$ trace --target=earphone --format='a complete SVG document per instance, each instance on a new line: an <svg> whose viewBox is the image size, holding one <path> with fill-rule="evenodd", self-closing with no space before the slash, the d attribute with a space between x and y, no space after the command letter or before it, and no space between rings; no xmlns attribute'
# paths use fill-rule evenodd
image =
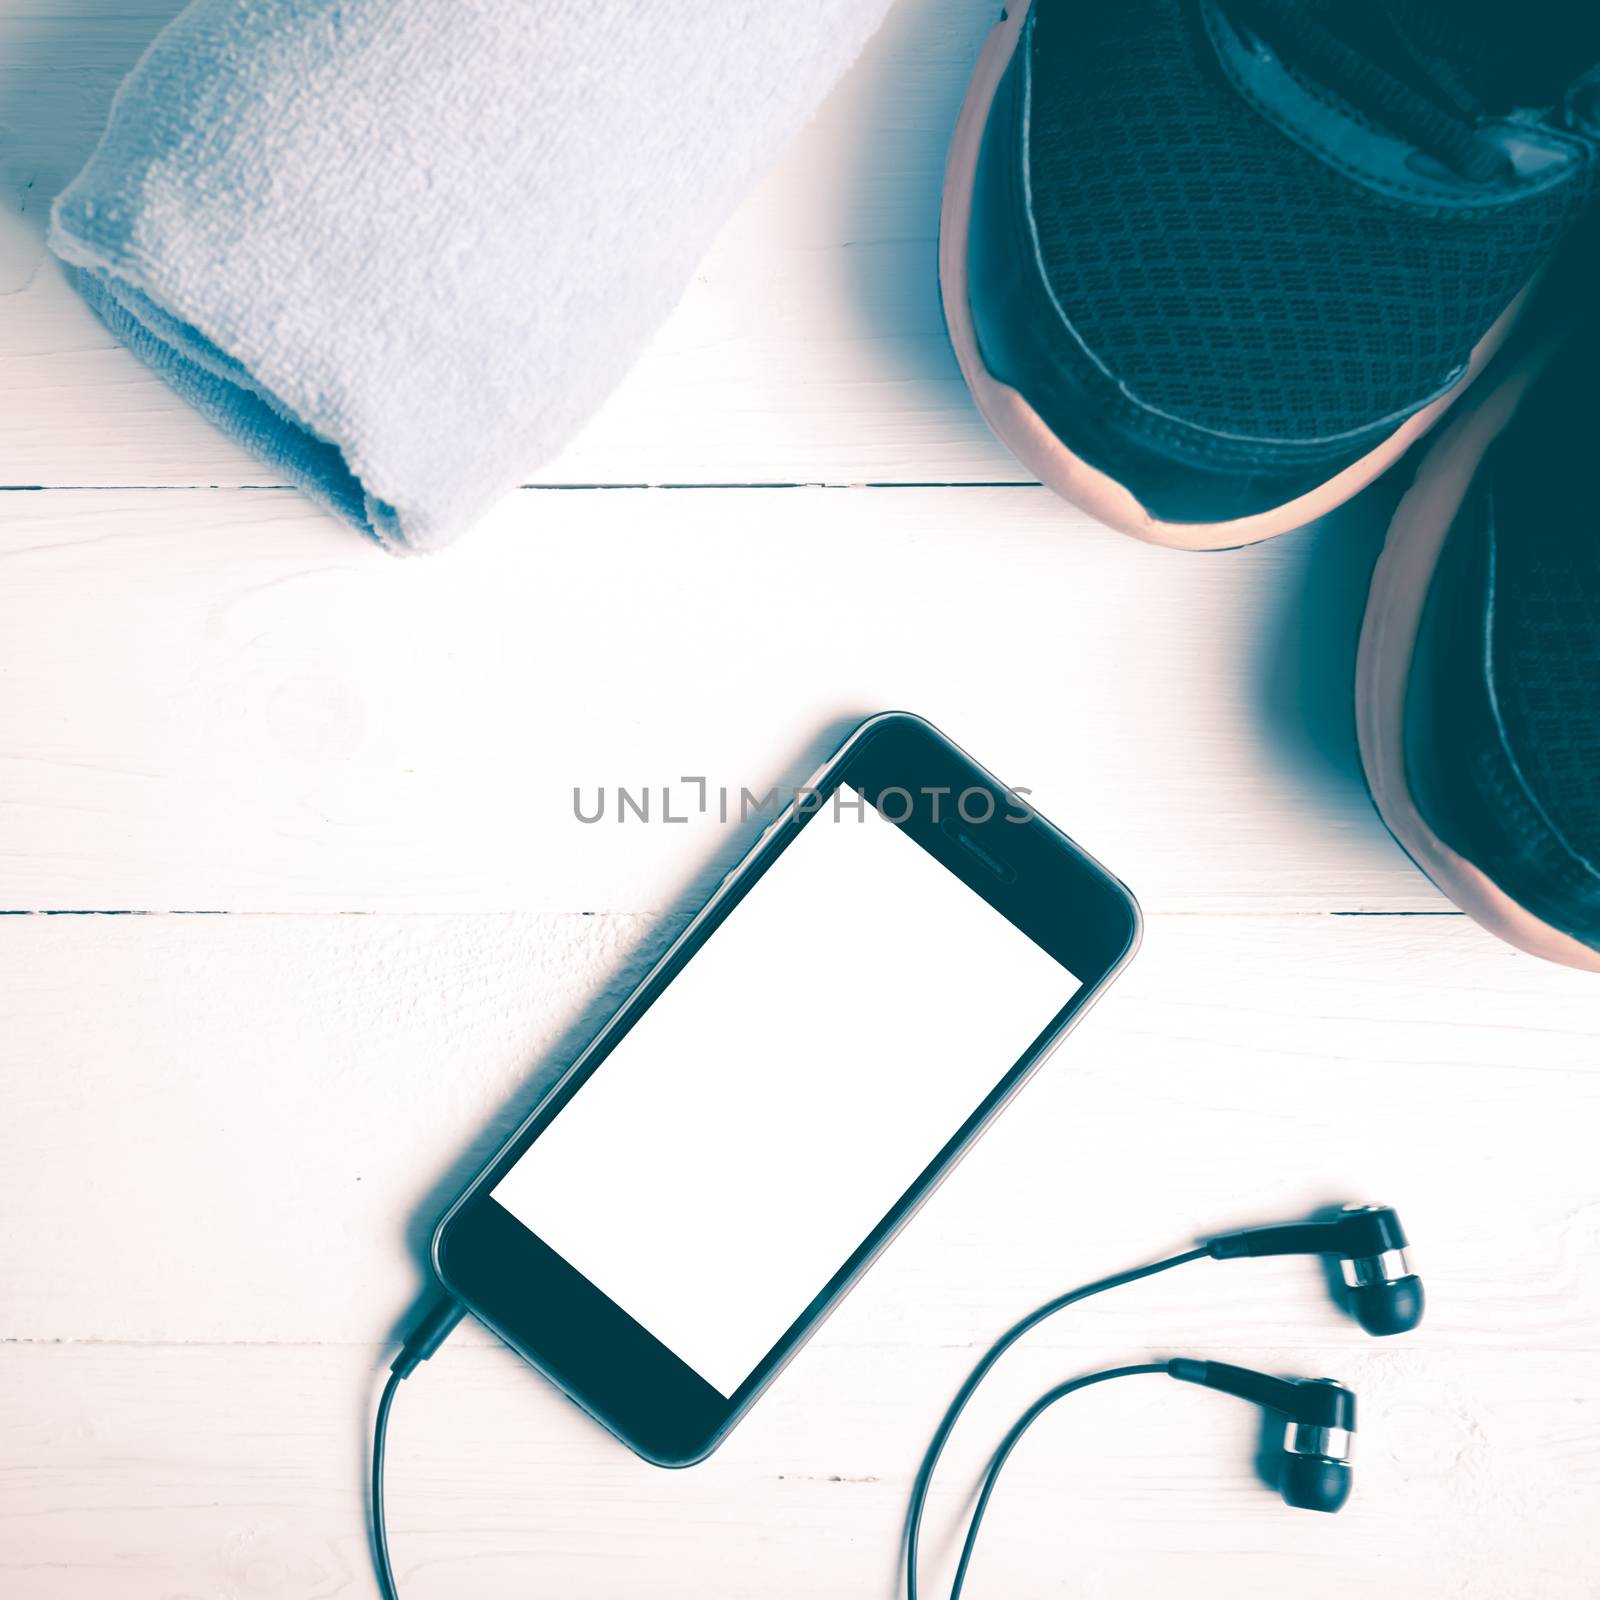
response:
<svg viewBox="0 0 1600 1600"><path fill-rule="evenodd" d="M1382 1337L1409 1331L1420 1323L1424 1308L1423 1288L1406 1259L1407 1239L1395 1210L1385 1206L1355 1206L1324 1220L1236 1231L1215 1236L1197 1248L1084 1285L1044 1303L1007 1329L976 1363L941 1420L914 1479L906 1521L906 1600L918 1600L919 1543L924 1510L934 1470L958 1419L992 1367L1017 1340L1047 1318L1081 1300L1193 1261L1304 1254L1339 1260L1344 1307L1368 1333ZM1331 1378L1288 1379L1218 1362L1182 1357L1101 1370L1060 1383L1038 1398L1011 1427L992 1456L970 1518L949 1598L959 1600L983 1519L1004 1464L1024 1434L1043 1413L1071 1393L1111 1380L1140 1375L1162 1375L1236 1396L1285 1418L1285 1432L1279 1458L1279 1492L1288 1506L1328 1513L1340 1511L1352 1489L1350 1449L1356 1427L1356 1396ZM398 1384L436 1351L463 1316L462 1307L451 1298L433 1300L396 1357L378 1405L369 1482L373 1557L382 1596L396 1600L384 1511L384 1456L389 1412Z"/></svg>
<svg viewBox="0 0 1600 1600"><path fill-rule="evenodd" d="M1349 1206L1327 1219L1224 1233L1192 1250L1070 1290L1030 1312L995 1341L974 1366L939 1424L914 1481L906 1521L906 1598L918 1600L918 1565L921 1525L933 1473L958 1418L999 1357L1036 1325L1075 1302L1196 1260L1308 1254L1339 1260L1345 1309L1371 1335L1385 1337L1412 1330L1420 1323L1424 1308L1423 1286L1406 1261L1407 1238L1393 1207ZM1279 1463L1279 1492L1288 1506L1329 1513L1342 1509L1352 1489L1350 1450L1356 1426L1356 1396L1332 1379L1286 1379L1219 1362L1177 1358L1109 1369L1060 1383L1036 1400L1011 1427L992 1456L972 1512L949 1597L959 1600L984 1515L1002 1468L1021 1437L1039 1416L1069 1394L1107 1380L1155 1373L1228 1393L1284 1416L1286 1425Z"/></svg>
<svg viewBox="0 0 1600 1600"><path fill-rule="evenodd" d="M1396 1212L1390 1206L1348 1206L1330 1219L1290 1225L1261 1227L1221 1235L1208 1242L1204 1253L1215 1259L1308 1254L1339 1257L1347 1310L1368 1333L1382 1337L1410 1331L1420 1323L1425 1306L1421 1280L1410 1271L1406 1256L1407 1239Z"/></svg>

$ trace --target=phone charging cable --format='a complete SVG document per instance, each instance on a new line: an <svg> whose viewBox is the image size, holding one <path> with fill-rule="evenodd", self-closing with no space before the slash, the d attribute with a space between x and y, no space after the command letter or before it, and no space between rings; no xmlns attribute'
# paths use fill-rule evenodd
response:
<svg viewBox="0 0 1600 1600"><path fill-rule="evenodd" d="M454 1299L443 1297L432 1300L404 1342L380 1394L375 1417L369 1485L370 1501L370 1529L373 1559L382 1600L399 1600L389 1554L384 1502L384 1465L389 1415L398 1387L421 1363L432 1356L464 1316L464 1308Z"/></svg>

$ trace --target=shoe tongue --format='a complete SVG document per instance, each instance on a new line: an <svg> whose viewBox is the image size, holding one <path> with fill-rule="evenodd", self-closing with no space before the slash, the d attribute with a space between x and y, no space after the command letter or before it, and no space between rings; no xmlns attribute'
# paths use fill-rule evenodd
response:
<svg viewBox="0 0 1600 1600"><path fill-rule="evenodd" d="M1600 63L1600 5L1591 0L1384 0L1382 8L1416 53L1450 75L1489 111L1497 112L1519 107L1540 108L1558 104L1573 81Z"/></svg>

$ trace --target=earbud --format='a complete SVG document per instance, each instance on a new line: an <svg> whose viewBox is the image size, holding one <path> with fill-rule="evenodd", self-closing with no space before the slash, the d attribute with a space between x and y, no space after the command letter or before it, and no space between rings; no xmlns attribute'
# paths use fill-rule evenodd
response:
<svg viewBox="0 0 1600 1600"><path fill-rule="evenodd" d="M1279 1477L1280 1495L1289 1506L1332 1514L1340 1510L1349 1498L1353 1480L1349 1459L1355 1426L1355 1394L1331 1379L1287 1380L1222 1363L1180 1358L1167 1362L1166 1371L1174 1378L1235 1395L1286 1416L1286 1427Z"/></svg>
<svg viewBox="0 0 1600 1600"><path fill-rule="evenodd" d="M1407 1239L1396 1212L1388 1206L1351 1206L1325 1221L1249 1229L1219 1236L1207 1242L1206 1251L1215 1259L1292 1254L1339 1256L1347 1307L1361 1326L1374 1336L1387 1336L1415 1329L1423 1318L1424 1294L1421 1279L1411 1272L1405 1254Z"/></svg>
<svg viewBox="0 0 1600 1600"><path fill-rule="evenodd" d="M1285 1443L1280 1481L1280 1492L1287 1506L1332 1514L1340 1510L1349 1498L1352 1486L1352 1470L1346 1461L1309 1451L1303 1452L1291 1444ZM1296 1429L1291 1423L1290 1433Z"/></svg>

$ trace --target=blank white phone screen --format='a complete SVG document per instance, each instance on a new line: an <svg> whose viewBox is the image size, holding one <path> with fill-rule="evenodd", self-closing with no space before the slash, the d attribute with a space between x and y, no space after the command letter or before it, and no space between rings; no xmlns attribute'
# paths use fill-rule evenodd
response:
<svg viewBox="0 0 1600 1600"><path fill-rule="evenodd" d="M822 808L495 1187L493 1198L719 1392L729 1398L1079 987L1079 980L869 804Z"/></svg>

